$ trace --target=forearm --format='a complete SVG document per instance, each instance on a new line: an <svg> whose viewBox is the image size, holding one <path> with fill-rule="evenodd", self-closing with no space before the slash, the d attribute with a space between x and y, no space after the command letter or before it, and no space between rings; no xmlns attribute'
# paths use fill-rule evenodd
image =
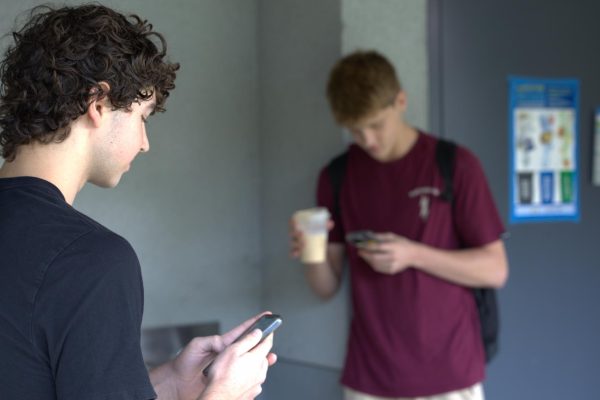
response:
<svg viewBox="0 0 600 400"><path fill-rule="evenodd" d="M150 381L157 395L157 400L179 400L175 383L173 381L172 364L169 362L153 369L149 373Z"/></svg>
<svg viewBox="0 0 600 400"><path fill-rule="evenodd" d="M227 398L229 396L226 396L213 385L214 386L211 386L207 387L197 400L222 400Z"/></svg>
<svg viewBox="0 0 600 400"><path fill-rule="evenodd" d="M324 299L327 299L331 297L337 292L340 282L340 278L335 273L333 269L328 262L318 264L305 264L304 269L305 277L311 288L318 296Z"/></svg>
<svg viewBox="0 0 600 400"><path fill-rule="evenodd" d="M328 244L326 262L318 264L304 264L304 271L306 279L313 291L320 297L324 299L331 298L338 290L340 286L342 277L342 267L344 255L344 247L340 244Z"/></svg>
<svg viewBox="0 0 600 400"><path fill-rule="evenodd" d="M150 381L157 395L157 400L215 400L223 398L215 387L216 385L205 387L198 385L197 380L195 380L193 393L201 392L200 396L181 393L178 387L177 379L173 370L173 366L172 362L168 362L153 369L149 373Z"/></svg>
<svg viewBox="0 0 600 400"><path fill-rule="evenodd" d="M501 288L505 283L508 276L508 265L503 242L499 240L488 245L471 249L449 250L438 249L419 243L415 244L414 267L435 276L462 285L472 287L488 287Z"/></svg>

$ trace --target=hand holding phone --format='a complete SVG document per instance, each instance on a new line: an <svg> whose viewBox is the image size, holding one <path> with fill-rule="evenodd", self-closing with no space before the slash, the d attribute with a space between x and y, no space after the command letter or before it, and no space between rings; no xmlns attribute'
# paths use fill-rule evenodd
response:
<svg viewBox="0 0 600 400"><path fill-rule="evenodd" d="M363 248L367 247L370 243L378 243L379 241L376 235L373 231L369 230L361 230L357 231L351 231L346 234L346 241L354 246L359 248Z"/></svg>
<svg viewBox="0 0 600 400"><path fill-rule="evenodd" d="M252 332L257 329L261 330L262 336L259 342L260 343L267 337L272 333L282 324L282 319L280 315L274 314L268 314L261 317L245 331L232 342L232 344L237 342L243 338L248 334ZM213 363L212 361L203 371L204 376L208 376L211 367Z"/></svg>

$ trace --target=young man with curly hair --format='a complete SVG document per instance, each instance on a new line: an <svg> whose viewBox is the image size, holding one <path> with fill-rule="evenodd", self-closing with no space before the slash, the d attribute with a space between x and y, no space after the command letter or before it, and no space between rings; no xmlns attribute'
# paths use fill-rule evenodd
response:
<svg viewBox="0 0 600 400"><path fill-rule="evenodd" d="M172 361L147 373L140 350L140 330L143 308L143 291L140 267L136 254L126 240L74 209L71 204L87 181L103 187L115 187L137 155L150 150L145 125L147 119L157 111L163 111L180 65L167 61L165 41L147 22L135 15L125 16L99 4L60 8L40 7L34 9L25 25L13 34L14 44L9 47L1 63L0 122L0 143L5 162L0 169L0 391L2 399L36 400L127 399L251 399L259 394L269 366L275 362L275 355L270 353L272 337L259 344L260 332L256 331L232 345L232 341L256 320L256 316L224 335L195 339ZM201 371L214 359L214 363L206 378Z"/></svg>
<svg viewBox="0 0 600 400"><path fill-rule="evenodd" d="M409 125L404 118L407 100L391 62L375 51L357 51L339 60L331 71L327 88L327 96L336 121L350 131L354 142L347 151L342 183L336 198L330 168L324 167L318 180L317 203L329 209L333 216L325 263L305 265L305 274L312 289L323 298L331 297L339 289L345 257L349 264L353 312L342 382L347 400L407 399L454 400L482 400L485 362L478 315L472 289L476 287L501 287L507 279L508 267L501 235L504 229L496 209L482 169L476 157L464 147L456 147L453 178L453 203L441 199L445 182L436 163L436 148L438 139ZM368 229L375 232L374 239L364 246L355 246L345 242L345 233ZM291 220L291 253L297 258L304 244L302 234Z"/></svg>

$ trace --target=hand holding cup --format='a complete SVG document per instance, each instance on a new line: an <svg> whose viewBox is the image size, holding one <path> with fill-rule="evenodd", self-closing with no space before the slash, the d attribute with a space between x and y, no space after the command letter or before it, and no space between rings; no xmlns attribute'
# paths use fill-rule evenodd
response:
<svg viewBox="0 0 600 400"><path fill-rule="evenodd" d="M330 219L330 215L326 208L311 208L297 211L293 216L290 222L291 256L295 258L299 257L303 263L310 264L316 264L325 262L326 256L328 230L332 228L333 224Z"/></svg>

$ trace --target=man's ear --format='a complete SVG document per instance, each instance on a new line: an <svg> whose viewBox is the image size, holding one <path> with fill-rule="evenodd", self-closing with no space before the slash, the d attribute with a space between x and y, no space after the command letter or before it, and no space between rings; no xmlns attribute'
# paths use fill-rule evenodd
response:
<svg viewBox="0 0 600 400"><path fill-rule="evenodd" d="M395 100L394 101L395 106L399 108L402 112L405 112L407 107L407 98L405 92L401 89L396 96Z"/></svg>
<svg viewBox="0 0 600 400"><path fill-rule="evenodd" d="M107 95L110 89L109 83L104 82L100 82L99 85L102 89L94 88L92 89L90 95L90 100L86 114L91 124L96 128L100 127L102 123L104 117L105 117L110 106L110 102Z"/></svg>

